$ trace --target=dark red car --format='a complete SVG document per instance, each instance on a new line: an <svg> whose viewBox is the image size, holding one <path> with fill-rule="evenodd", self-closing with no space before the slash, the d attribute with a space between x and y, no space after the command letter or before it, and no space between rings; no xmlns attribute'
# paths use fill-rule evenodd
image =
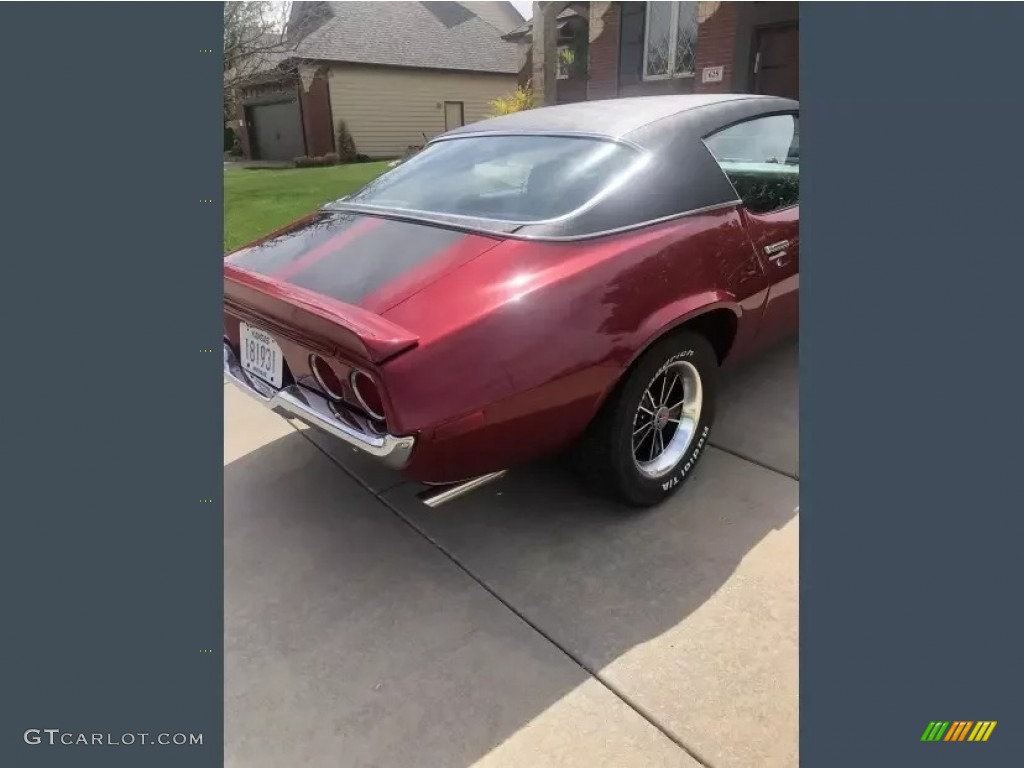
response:
<svg viewBox="0 0 1024 768"><path fill-rule="evenodd" d="M433 506L495 478L516 465L573 447L592 480L632 505L656 504L686 480L708 443L714 419L718 369L795 332L798 314L799 211L798 102L780 98L748 95L682 95L588 102L531 110L462 127L432 140L422 152L352 194L225 258L225 374L268 407L315 425L432 488L421 497Z"/></svg>

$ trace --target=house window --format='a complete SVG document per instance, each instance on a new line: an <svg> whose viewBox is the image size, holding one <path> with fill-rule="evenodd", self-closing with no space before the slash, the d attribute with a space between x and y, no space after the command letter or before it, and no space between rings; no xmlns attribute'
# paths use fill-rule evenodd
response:
<svg viewBox="0 0 1024 768"><path fill-rule="evenodd" d="M556 69L557 79L566 79L570 76L575 58L573 47L567 45L557 47L557 60Z"/></svg>
<svg viewBox="0 0 1024 768"><path fill-rule="evenodd" d="M644 80L666 79L673 77L689 77L694 76L698 30L698 2L646 2L647 10L644 43Z"/></svg>

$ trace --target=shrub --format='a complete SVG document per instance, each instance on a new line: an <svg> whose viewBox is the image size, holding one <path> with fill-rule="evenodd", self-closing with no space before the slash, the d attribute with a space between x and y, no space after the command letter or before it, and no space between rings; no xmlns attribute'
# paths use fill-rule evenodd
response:
<svg viewBox="0 0 1024 768"><path fill-rule="evenodd" d="M365 154L359 153L354 157L354 162L361 163L372 162L372 158Z"/></svg>
<svg viewBox="0 0 1024 768"><path fill-rule="evenodd" d="M314 159L307 156L302 156L294 159L294 163L297 168L306 168L313 167L314 163Z"/></svg>
<svg viewBox="0 0 1024 768"><path fill-rule="evenodd" d="M350 133L344 120L338 121L336 148L339 161L343 163L348 163L354 161L357 155L357 151L355 143Z"/></svg>
<svg viewBox="0 0 1024 768"><path fill-rule="evenodd" d="M332 166L337 165L340 161L340 156L336 153L328 153L323 156L323 160L325 165Z"/></svg>
<svg viewBox="0 0 1024 768"><path fill-rule="evenodd" d="M510 114L530 109L534 107L534 95L531 87L527 87L519 86L512 92L490 102L491 112L492 117Z"/></svg>

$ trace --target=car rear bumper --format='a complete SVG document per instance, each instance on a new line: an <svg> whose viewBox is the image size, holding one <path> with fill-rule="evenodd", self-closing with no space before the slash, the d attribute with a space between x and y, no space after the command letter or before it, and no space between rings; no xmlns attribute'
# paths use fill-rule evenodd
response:
<svg viewBox="0 0 1024 768"><path fill-rule="evenodd" d="M224 376L241 390L262 404L283 416L297 418L334 436L359 450L376 458L393 469L402 469L408 462L415 444L415 438L411 436L398 436L377 433L363 417L342 407L335 409L328 400L317 393L297 385L292 385L276 390L251 376L244 371L230 345L224 342Z"/></svg>

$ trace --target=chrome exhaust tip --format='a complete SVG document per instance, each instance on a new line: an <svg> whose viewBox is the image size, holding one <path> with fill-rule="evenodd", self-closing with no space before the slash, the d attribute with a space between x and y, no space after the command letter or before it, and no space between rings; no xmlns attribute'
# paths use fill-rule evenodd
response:
<svg viewBox="0 0 1024 768"><path fill-rule="evenodd" d="M434 508L439 506L501 478L506 474L507 469L484 475L459 483L437 486L432 487L418 494L417 498L428 507Z"/></svg>

